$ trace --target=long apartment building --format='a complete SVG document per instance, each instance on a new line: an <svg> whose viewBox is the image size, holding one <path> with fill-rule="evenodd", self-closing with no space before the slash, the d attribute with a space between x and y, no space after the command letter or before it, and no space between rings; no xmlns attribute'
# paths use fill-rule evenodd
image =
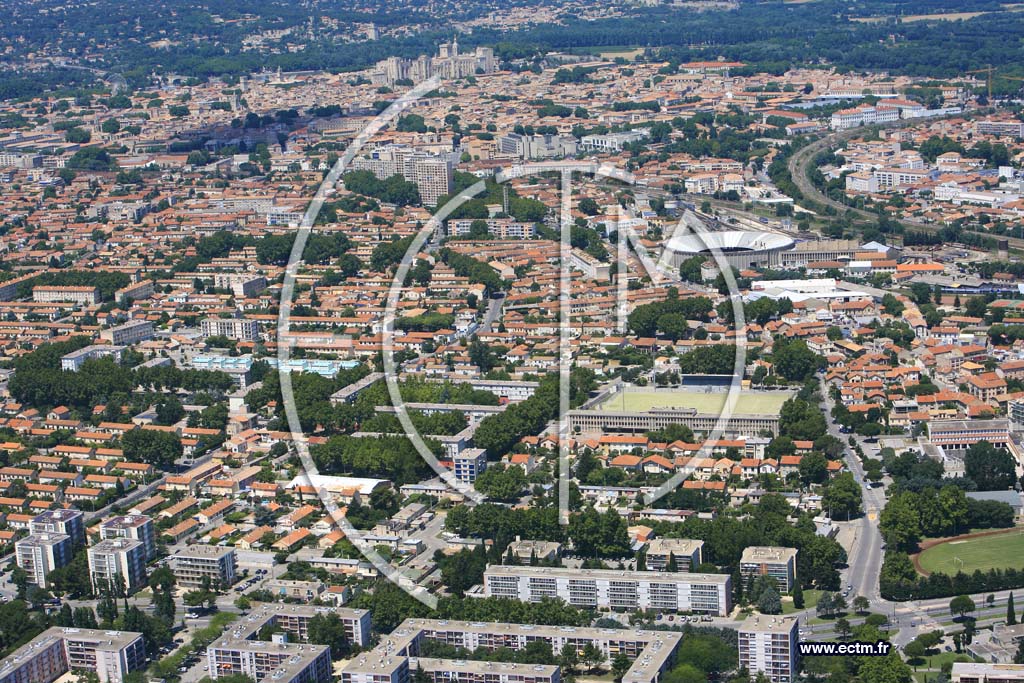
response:
<svg viewBox="0 0 1024 683"><path fill-rule="evenodd" d="M700 413L694 408L672 409L657 408L647 411L639 412L577 409L571 410L567 414L570 430L579 433L643 433L663 429L671 425L684 424L697 433L708 434L714 430L720 419L720 415L709 413ZM779 414L749 415L733 414L727 420L723 430L722 437L745 436L767 431L777 435L779 427Z"/></svg>
<svg viewBox="0 0 1024 683"><path fill-rule="evenodd" d="M122 683L128 673L145 668L146 656L144 641L140 633L74 628L54 627L45 631L0 662L0 683L50 683L70 671L95 671L101 683Z"/></svg>
<svg viewBox="0 0 1024 683"><path fill-rule="evenodd" d="M420 668L437 683L448 681L466 681L472 683L559 683L560 674L557 668L529 665L506 667L493 663L418 658L423 641L433 641L469 650L480 648L522 650L531 642L547 642L555 653L568 646L575 646L579 652L588 644L594 644L609 661L621 653L632 662L621 683L656 683L673 662L676 651L683 638L682 633L623 629L608 629L421 619L407 619L372 650L357 655L342 670L341 683L408 683L412 672Z"/></svg>
<svg viewBox="0 0 1024 683"><path fill-rule="evenodd" d="M525 566L496 566L489 566L484 575L484 592L487 597L501 597L536 603L545 598L561 598L571 605L593 608L690 612L726 616L731 612L731 576L723 574L700 574L676 572L630 572L615 570L558 568Z"/></svg>
<svg viewBox="0 0 1024 683"><path fill-rule="evenodd" d="M1024 683L1024 665L1018 664L1009 664L966 662L957 662L952 665L951 678L951 683Z"/></svg>
<svg viewBox="0 0 1024 683"><path fill-rule="evenodd" d="M178 584L187 587L198 587L202 585L204 578L209 578L212 584L224 588L234 584L236 576L236 560L234 548L203 545L189 545L170 558L170 565Z"/></svg>
<svg viewBox="0 0 1024 683"><path fill-rule="evenodd" d="M243 318L205 318L200 323L201 332L204 337L221 336L240 341L259 341L259 326L257 321Z"/></svg>
<svg viewBox="0 0 1024 683"><path fill-rule="evenodd" d="M212 678L241 674L252 677L258 683L268 678L275 683L331 683L331 652L328 646L307 643L309 621L317 615L336 614L344 625L348 639L355 646L366 647L369 643L371 625L370 614L367 610L276 604L258 604L249 614L234 624L227 633L208 647L207 654L209 671ZM259 634L267 625L280 629L271 642L259 640Z"/></svg>
<svg viewBox="0 0 1024 683"><path fill-rule="evenodd" d="M986 440L995 446L1005 448L1009 443L1009 421L1005 419L995 419L983 420L974 419L970 420L931 420L928 425L929 439L931 443L948 451L963 451L982 440Z"/></svg>
<svg viewBox="0 0 1024 683"><path fill-rule="evenodd" d="M763 673L773 683L792 683L796 680L798 659L798 620L792 617L756 615L741 622L738 633L739 664L752 674Z"/></svg>
<svg viewBox="0 0 1024 683"><path fill-rule="evenodd" d="M779 591L785 593L791 590L795 582L797 550L793 548L761 546L752 546L744 549L740 564L740 572L747 588L757 576L769 576L775 579Z"/></svg>
<svg viewBox="0 0 1024 683"><path fill-rule="evenodd" d="M146 548L142 542L128 538L103 539L86 550L91 583L95 592L98 594L108 587L122 587L129 596L146 585Z"/></svg>
<svg viewBox="0 0 1024 683"><path fill-rule="evenodd" d="M73 303L81 305L91 305L100 303L100 292L98 288L93 286L64 286L38 285L33 288L33 301L47 303Z"/></svg>
<svg viewBox="0 0 1024 683"><path fill-rule="evenodd" d="M523 222L508 218L489 218L487 219L451 219L447 221L447 231L450 236L462 236L471 234L472 224L477 220L484 220L487 226L487 232L501 239L531 239L536 236L535 224Z"/></svg>
<svg viewBox="0 0 1024 683"><path fill-rule="evenodd" d="M152 322L143 320L134 320L101 331L99 335L101 339L105 340L114 345L130 345L150 339L154 336L154 326Z"/></svg>

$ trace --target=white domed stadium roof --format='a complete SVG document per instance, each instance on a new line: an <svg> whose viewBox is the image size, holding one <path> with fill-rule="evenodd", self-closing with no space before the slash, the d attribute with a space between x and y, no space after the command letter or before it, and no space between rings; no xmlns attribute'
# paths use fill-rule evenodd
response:
<svg viewBox="0 0 1024 683"><path fill-rule="evenodd" d="M718 249L724 253L741 251L764 252L788 249L794 246L794 240L784 235L774 233L733 230L721 232L708 232L696 234L677 235L670 239L665 248L677 254L693 254L710 253Z"/></svg>

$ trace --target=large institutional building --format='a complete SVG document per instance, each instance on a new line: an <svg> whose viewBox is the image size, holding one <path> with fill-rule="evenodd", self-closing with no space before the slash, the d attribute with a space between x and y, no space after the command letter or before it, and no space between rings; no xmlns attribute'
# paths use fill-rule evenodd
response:
<svg viewBox="0 0 1024 683"><path fill-rule="evenodd" d="M731 610L731 576L723 574L707 574L605 570L496 565L488 567L484 575L484 592L487 597L501 597L536 603L545 598L560 598L573 606L631 610L679 611L726 616Z"/></svg>
<svg viewBox="0 0 1024 683"><path fill-rule="evenodd" d="M434 76L449 80L480 74L494 73L498 68L492 47L477 47L472 53L460 54L457 38L450 43L441 43L437 57L421 56L412 60L399 57L390 57L378 63L370 76L372 84L393 87L400 81L420 82Z"/></svg>

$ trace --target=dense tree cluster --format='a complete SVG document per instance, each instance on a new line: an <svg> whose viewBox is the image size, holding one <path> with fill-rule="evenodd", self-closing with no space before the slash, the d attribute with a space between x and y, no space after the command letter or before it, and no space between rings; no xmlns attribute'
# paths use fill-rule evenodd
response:
<svg viewBox="0 0 1024 683"><path fill-rule="evenodd" d="M655 532L662 538L690 538L704 541L704 560L718 566L730 574L738 568L743 549L750 546L765 545L792 547L799 549L797 573L806 586L813 585L821 589L834 590L839 587L839 574L836 566L846 561L845 551L835 540L817 535L811 516L805 515L791 525L789 516L793 509L781 495L767 493L755 509L756 513L741 519L733 517L719 516L711 520L692 517L681 523L655 523Z"/></svg>
<svg viewBox="0 0 1024 683"><path fill-rule="evenodd" d="M118 272L71 270L45 272L18 283L17 298L31 298L34 286L94 286L99 290L101 301L112 301L116 291L127 286L131 281L128 275Z"/></svg>
<svg viewBox="0 0 1024 683"><path fill-rule="evenodd" d="M551 420L557 416L559 405L559 377L553 373L542 378L533 396L523 401L511 405L503 412L485 417L480 423L474 435L474 441L477 446L486 450L490 459L497 459L509 451L525 436L538 433ZM587 394L596 385L592 370L577 368L570 373L570 403L574 406L585 400Z"/></svg>
<svg viewBox="0 0 1024 683"><path fill-rule="evenodd" d="M494 292L508 288L509 283L505 282L494 268L482 261L450 249L442 249L440 253L441 260L451 267L457 276L468 278L470 282L481 284L485 286L488 292Z"/></svg>
<svg viewBox="0 0 1024 683"><path fill-rule="evenodd" d="M650 337L659 334L667 335L679 333L676 338L681 338L687 321L707 321L713 308L712 300L702 296L684 298L670 298L665 301L640 305L629 314L627 323L630 331L637 335Z"/></svg>
<svg viewBox="0 0 1024 683"><path fill-rule="evenodd" d="M346 189L354 193L376 198L388 204L393 204L397 206L418 205L421 200L418 187L414 182L405 180L402 176L397 174L383 180L379 179L370 171L363 170L346 173L342 178Z"/></svg>
<svg viewBox="0 0 1024 683"><path fill-rule="evenodd" d="M386 435L375 438L362 438L345 435L337 435L328 439L326 443L314 446L311 450L311 454L320 472L326 474L343 474L364 477L376 477L389 479L397 486L421 481L431 476L433 472L407 437ZM440 445L429 438L426 442L436 456L440 453Z"/></svg>

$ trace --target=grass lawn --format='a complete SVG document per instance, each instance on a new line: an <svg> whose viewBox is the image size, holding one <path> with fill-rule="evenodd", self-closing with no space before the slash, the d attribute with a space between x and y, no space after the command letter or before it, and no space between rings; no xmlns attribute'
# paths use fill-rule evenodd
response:
<svg viewBox="0 0 1024 683"><path fill-rule="evenodd" d="M710 392L686 390L664 390L660 391L634 391L620 392L610 397L599 409L609 411L624 411L633 412L645 411L655 408L695 408L701 413L719 413L724 406L728 395L727 391ZM734 410L735 414L764 414L777 415L785 401L792 396L794 392L778 391L753 391L738 394Z"/></svg>
<svg viewBox="0 0 1024 683"><path fill-rule="evenodd" d="M811 609L815 608L823 591L815 589L809 589L803 591L804 603L804 609ZM790 614L799 611L794 606L791 598L783 598L782 606L783 610L783 614Z"/></svg>
<svg viewBox="0 0 1024 683"><path fill-rule="evenodd" d="M959 570L969 574L976 570L986 571L993 568L1024 568L1024 533L1020 530L1013 530L1002 534L940 544L927 549L920 555L919 560L922 568L930 572L937 572L953 575Z"/></svg>

